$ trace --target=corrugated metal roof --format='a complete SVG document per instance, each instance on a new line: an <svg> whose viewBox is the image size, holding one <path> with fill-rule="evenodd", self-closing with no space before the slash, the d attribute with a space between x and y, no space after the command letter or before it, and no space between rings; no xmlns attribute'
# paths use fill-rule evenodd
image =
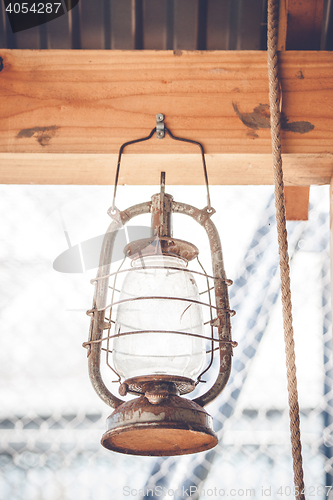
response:
<svg viewBox="0 0 333 500"><path fill-rule="evenodd" d="M13 33L5 9L5 2L0 0L0 48L23 49L114 49L132 50L136 49L171 50L266 50L266 20L267 0L80 0L74 8L60 17L39 26ZM324 0L321 50L333 50L333 15L332 0ZM58 0L65 5L78 0Z"/></svg>
<svg viewBox="0 0 333 500"><path fill-rule="evenodd" d="M0 23L3 27L0 34L0 47L5 48L36 49L100 49L205 50L216 50L241 49L254 50L265 49L266 15L266 0L80 0L77 6L64 15L50 22L13 34L2 2L0 13Z"/></svg>

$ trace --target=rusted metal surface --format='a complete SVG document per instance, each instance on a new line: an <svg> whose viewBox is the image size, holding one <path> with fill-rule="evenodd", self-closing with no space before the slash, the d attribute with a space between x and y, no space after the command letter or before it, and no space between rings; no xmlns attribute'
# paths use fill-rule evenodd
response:
<svg viewBox="0 0 333 500"><path fill-rule="evenodd" d="M189 205L183 203L173 202L173 212L189 215L200 224L206 231L209 240L211 253L213 273L217 278L222 278L214 281L216 304L218 308L217 315L219 321L218 332L219 338L231 341L231 330L229 302L223 258L221 244L218 232L215 225L210 218L212 210L208 208L201 210ZM230 375L232 356L232 345L228 343L221 343L219 348L220 356L220 367L218 376L213 386L203 395L193 400L200 405L204 406L208 404L218 396L226 385Z"/></svg>
<svg viewBox="0 0 333 500"><path fill-rule="evenodd" d="M152 236L167 237L172 237L172 206L173 198L170 194L165 194L165 172L161 172L161 188L160 193L152 196L151 216L151 220Z"/></svg>
<svg viewBox="0 0 333 500"><path fill-rule="evenodd" d="M159 384L162 383L172 383L180 395L186 394L192 392L195 388L195 383L190 379L186 377L164 375L154 375L135 377L125 380L124 384L126 387L126 392L138 395L142 395L146 393L144 388L147 383Z"/></svg>
<svg viewBox="0 0 333 500"><path fill-rule="evenodd" d="M97 278L110 274L110 269L113 247L118 230L125 224L134 217L142 214L150 212L151 203L147 202L132 207L122 212L117 211L113 217L113 221L108 228L103 241L101 252ZM105 385L102 379L100 369L100 364L101 346L100 342L91 343L88 352L88 362L90 379L94 389L101 399L112 408L116 408L123 403L123 400L113 395ZM104 323L105 312L103 308L106 304L109 280L106 278L96 282L93 304L90 330L89 341L98 341L102 338Z"/></svg>
<svg viewBox="0 0 333 500"><path fill-rule="evenodd" d="M129 243L124 250L125 255L133 259L140 257L155 255L169 255L179 257L188 262L196 258L199 253L199 251L196 246L188 242L167 236L161 236L159 237L142 239Z"/></svg>
<svg viewBox="0 0 333 500"><path fill-rule="evenodd" d="M115 410L108 419L106 432L102 438L102 445L111 450L133 455L166 456L179 455L199 452L213 448L218 441L212 427L212 418L203 408L194 402L176 395L171 394L159 404L151 404L145 396L139 397L125 403Z"/></svg>
<svg viewBox="0 0 333 500"><path fill-rule="evenodd" d="M216 309L220 347L220 368L218 376L214 384L205 394L194 400L200 407L206 405L218 396L225 386L229 377L231 368L232 344L231 336L230 317L231 312L229 305L227 286L227 280L224 269L221 245L217 230L210 218L214 210L208 208L200 210L192 206L173 201L172 208L173 213L181 213L191 217L204 227L207 233L210 244L214 278L214 283L216 299L216 306L211 306ZM88 343L89 371L91 380L94 388L103 401L113 408L117 408L123 401L112 394L106 387L101 377L100 366L101 341L104 327L104 314L107 307L106 302L113 245L118 230L126 223L134 217L151 211L151 203L144 203L132 207L122 212L111 213L114 219L108 229L103 242L100 260L100 264L96 280L94 301L92 311L91 333Z"/></svg>
<svg viewBox="0 0 333 500"><path fill-rule="evenodd" d="M143 391L145 396L148 400L150 404L160 404L164 401L166 401L170 395L179 395L178 389L175 383L171 382L157 381L147 381L143 386Z"/></svg>
<svg viewBox="0 0 333 500"><path fill-rule="evenodd" d="M205 272L199 272L195 270L191 269L182 268L175 266L164 266L163 269L174 270L185 272L190 272L191 274L195 274L209 278L215 280L220 280L225 282L229 286L233 284L233 281L230 279L224 278L226 279L216 277L209 275ZM104 276L97 277L91 280L92 285L93 284L98 281L108 278L121 273L135 271L142 269L160 269L160 266L154 266L148 265L146 266L139 267L134 268L130 268L122 270L117 271Z"/></svg>
<svg viewBox="0 0 333 500"><path fill-rule="evenodd" d="M104 308L98 308L98 311L106 310L116 305L123 303L136 301L143 300L162 300L179 301L188 302L192 304L197 304L215 309L215 310L219 310L220 308L216 306L211 305L204 302L193 299L180 297L160 296L142 296L138 297L134 297L127 299L123 299L112 303L108 305L104 306ZM228 308L227 312L231 315L235 315L235 311ZM127 332L122 332L121 335L123 335Z"/></svg>
<svg viewBox="0 0 333 500"><path fill-rule="evenodd" d="M207 340L218 343L229 344L233 347L237 347L238 343L232 340L215 338L214 337L197 334L190 332L179 331L173 330L157 330L142 330L123 332L111 335L100 339L92 340L83 343L83 347L89 347L93 344L100 343L108 339L109 339L131 335L137 335L150 333L155 334L163 334L167 333L170 334L190 336ZM109 325L107 326L107 322L104 322L104 329L110 329ZM214 320L214 326L219 326L218 320Z"/></svg>
<svg viewBox="0 0 333 500"><path fill-rule="evenodd" d="M211 207L199 210L189 205L173 202L171 197L166 196L162 185L161 193L153 198L153 202L141 204L120 212L113 205L110 214L113 220L105 236L102 246L99 269L95 283L95 293L93 307L90 312L92 316L90 336L88 343L89 372L93 387L104 402L116 410L108 418L107 432L102 437L102 445L110 450L137 455L166 456L194 453L210 449L219 442L212 428L212 420L202 407L217 397L225 386L230 374L233 343L231 339L229 302L227 289L228 285L224 270L221 245L217 230L210 218L214 211ZM134 216L154 211L152 220L157 233L168 242L171 238L171 212L184 214L191 217L204 227L209 239L212 258L216 306L209 301L210 310L215 309L217 318L211 318L211 325L217 326L220 357L220 370L214 385L203 395L192 401L182 398L177 394L189 392L193 389L195 383L161 376L135 377L124 382L119 389L120 395L125 396L128 392L145 394L128 402L124 402L109 391L102 380L100 369L101 344L105 325L105 310L111 306L106 305L113 246L118 230ZM169 205L166 209L170 214L163 214L166 198ZM185 300L191 303L196 301L189 299L172 297L175 300ZM142 300L148 297L135 297L127 300ZM212 355L213 353L213 329L212 331ZM107 342L114 336L108 335ZM171 297L158 297L169 300ZM140 333L132 331L128 334Z"/></svg>

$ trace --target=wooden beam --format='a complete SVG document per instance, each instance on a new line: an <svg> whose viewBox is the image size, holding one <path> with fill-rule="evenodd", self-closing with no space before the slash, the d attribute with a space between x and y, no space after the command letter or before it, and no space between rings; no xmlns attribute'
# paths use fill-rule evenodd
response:
<svg viewBox="0 0 333 500"><path fill-rule="evenodd" d="M310 186L285 186L284 192L285 196L286 219L295 221L304 220L308 220L309 198Z"/></svg>
<svg viewBox="0 0 333 500"><path fill-rule="evenodd" d="M20 153L12 154L3 152L0 156L0 182L10 184L47 184L108 185L113 184L117 159L117 154L68 154L36 153L30 154ZM119 183L124 184L152 185L159 184L160 170L166 170L167 184L184 185L199 185L204 183L200 154L133 154L125 152L121 164ZM255 155L251 154L208 154L206 158L209 178L209 182L213 185L256 185L273 184L273 175L270 154ZM333 173L333 154L311 155L296 155L283 155L284 180L286 186L308 186L312 184L329 184Z"/></svg>
<svg viewBox="0 0 333 500"><path fill-rule="evenodd" d="M324 0L280 0L279 7L279 17L278 50L319 50L320 48L324 4ZM287 220L308 220L309 197L310 189L307 187L285 186L285 192L286 214Z"/></svg>
<svg viewBox="0 0 333 500"><path fill-rule="evenodd" d="M268 86L266 53L259 51L207 51L203 52L141 51L76 51L56 50L40 51L18 50L0 50L2 71L0 71L0 153L116 153L123 142L146 135L154 126L156 113L165 112L167 124L175 134L202 141L208 154L269 154L271 150L269 129ZM333 153L333 54L329 52L287 52L281 54L280 71L282 81L284 114L283 121L282 144L284 154L320 154ZM167 139L163 141L153 140L131 147L130 153L196 153L196 148Z"/></svg>

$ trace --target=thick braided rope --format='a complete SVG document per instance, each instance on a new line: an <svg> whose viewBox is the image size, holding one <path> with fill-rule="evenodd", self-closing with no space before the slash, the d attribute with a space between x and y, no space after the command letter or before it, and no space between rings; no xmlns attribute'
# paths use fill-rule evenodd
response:
<svg viewBox="0 0 333 500"><path fill-rule="evenodd" d="M300 432L300 423L296 372L292 317L289 262L285 211L284 188L282 166L280 129L280 106L279 91L277 42L278 38L278 0L268 0L268 65L269 87L270 113L273 166L275 189L275 200L280 262L281 289L282 299L284 331L288 388L289 408L291 439L295 488L296 500L305 499L304 490Z"/></svg>

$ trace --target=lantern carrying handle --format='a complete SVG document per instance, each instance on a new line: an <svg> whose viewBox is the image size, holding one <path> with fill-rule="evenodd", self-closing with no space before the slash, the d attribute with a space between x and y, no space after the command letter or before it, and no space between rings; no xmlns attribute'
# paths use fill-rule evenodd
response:
<svg viewBox="0 0 333 500"><path fill-rule="evenodd" d="M137 143L146 141L150 139L156 131L158 139L164 138L165 132L174 140L188 143L193 144L199 146L201 153L204 175L205 182L207 193L207 210L209 213L213 213L213 210L211 206L207 168L205 158L205 153L203 145L199 142L194 140L184 138L173 135L171 131L165 126L164 121L164 115L160 112L156 117L156 127L152 129L152 130L148 136L134 140L129 141L121 145L119 151L116 172L115 177L113 199L111 210L112 215L116 213L116 208L115 204L117 188L118 184L120 168L121 159L124 149L128 146Z"/></svg>

